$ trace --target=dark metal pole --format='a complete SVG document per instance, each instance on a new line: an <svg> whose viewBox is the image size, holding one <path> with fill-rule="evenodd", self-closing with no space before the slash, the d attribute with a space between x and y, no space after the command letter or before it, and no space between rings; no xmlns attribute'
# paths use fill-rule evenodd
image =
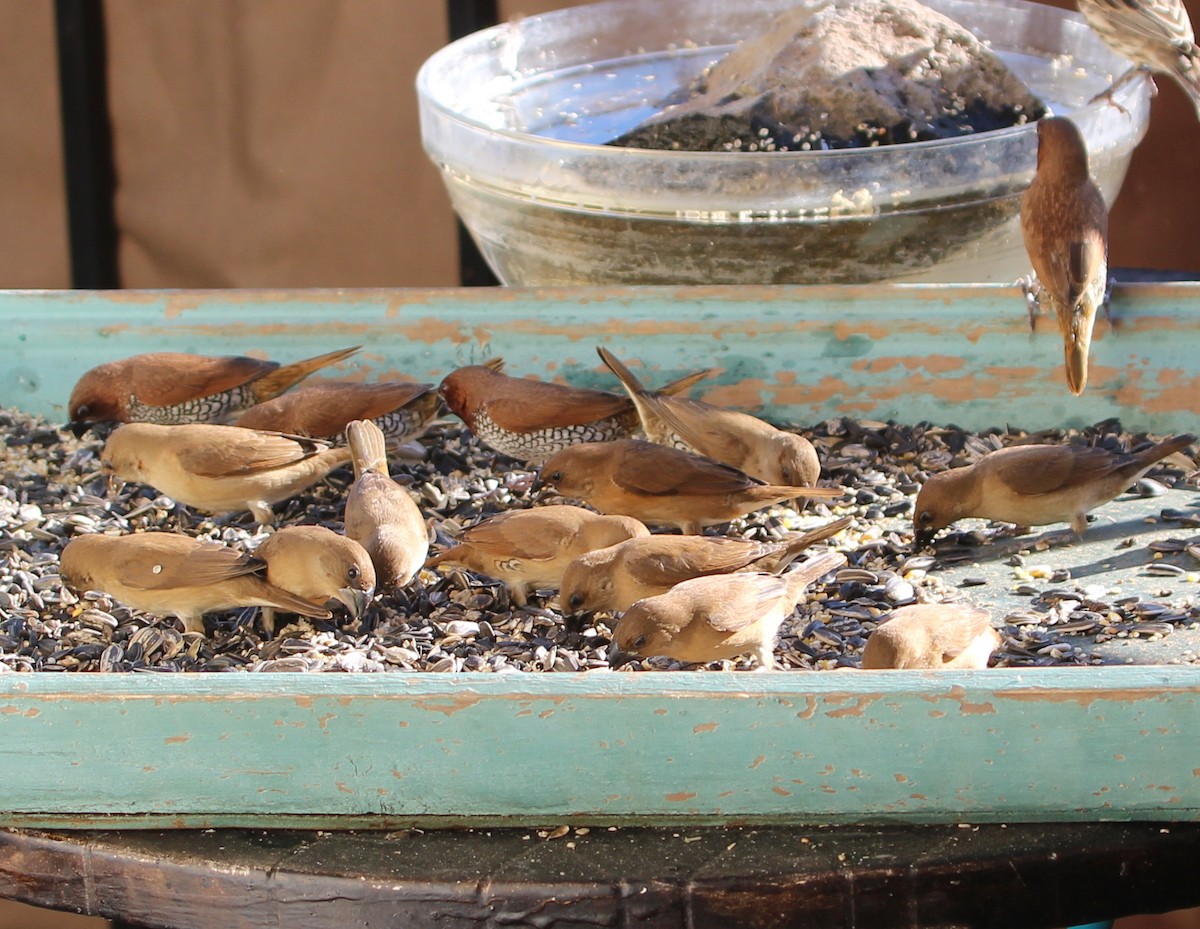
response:
<svg viewBox="0 0 1200 929"><path fill-rule="evenodd" d="M55 0L61 111L72 287L100 290L119 287L117 259L117 232L114 203L115 181L111 127L108 109L104 12L101 0Z"/></svg>
<svg viewBox="0 0 1200 929"><path fill-rule="evenodd" d="M449 35L451 41L497 23L499 19L497 0L447 0ZM488 265L462 222L458 219L457 224L460 276L460 283L465 286L493 286L501 283Z"/></svg>

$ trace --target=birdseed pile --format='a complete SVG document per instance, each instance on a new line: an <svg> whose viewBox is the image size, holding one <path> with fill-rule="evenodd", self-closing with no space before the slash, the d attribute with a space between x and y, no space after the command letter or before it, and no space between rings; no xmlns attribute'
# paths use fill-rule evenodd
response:
<svg viewBox="0 0 1200 929"><path fill-rule="evenodd" d="M1083 545L1056 542L1045 533L1015 538L992 526L942 536L934 553L912 551L911 514L916 492L930 473L971 463L995 448L1019 441L1080 442L1128 452L1148 441L1110 421L1080 432L1046 432L1030 436L1008 429L975 435L953 427L909 426L838 419L805 430L823 461L822 481L847 487L846 501L797 510L776 506L711 531L772 541L845 515L855 517L849 529L812 549L837 548L849 559L846 567L810 587L807 598L782 628L775 656L785 671L857 667L866 638L889 609L917 602L966 601L989 608L1004 640L992 663L1003 666L1200 662L1190 644L1200 640L1200 523L1194 470L1174 455L1138 483L1137 491L1100 509ZM94 591L77 597L59 579L58 556L71 536L88 532L179 531L251 550L266 536L246 514L217 520L188 512L146 486L128 485L112 495L99 465L102 436L76 437L41 419L0 409L0 671L392 671L483 672L607 670L612 620L601 614L580 632L567 629L551 591L516 609L499 582L464 570L425 571L404 591L379 595L360 622L283 622L276 638L264 637L251 610L206 617L207 635L181 632L177 621L135 612ZM422 440L428 452L420 462L393 461L392 474L413 492L436 538L434 552L451 543L460 529L506 509L530 506L536 470L485 448L458 423L436 425ZM340 532L344 498L352 476L348 468L276 508L276 525L322 524ZM1097 559L1089 570L1063 568L1061 554L1086 551ZM653 657L620 670L696 668ZM746 669L748 660L713 662L708 669Z"/></svg>

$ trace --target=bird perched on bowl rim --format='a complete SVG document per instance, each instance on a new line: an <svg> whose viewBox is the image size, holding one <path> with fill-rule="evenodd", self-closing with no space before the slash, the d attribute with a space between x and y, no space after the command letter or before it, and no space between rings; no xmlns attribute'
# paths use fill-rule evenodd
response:
<svg viewBox="0 0 1200 929"><path fill-rule="evenodd" d="M562 579L559 601L561 612L570 615L600 611L622 612L638 600L664 593L683 581L700 576L747 571L778 574L782 572L807 548L842 531L853 522L853 517L843 517L825 525L779 542L765 542L721 536L677 535L652 535L632 539L581 555L569 564Z"/></svg>
<svg viewBox="0 0 1200 929"><path fill-rule="evenodd" d="M630 515L648 524L679 527L684 534L699 534L705 526L723 523L769 505L796 498L830 498L843 495L842 488L806 487L769 485L734 468L701 455L636 439L580 444L564 449L543 463L535 487L550 487L563 497L581 500L602 513Z"/></svg>
<svg viewBox="0 0 1200 929"><path fill-rule="evenodd" d="M260 524L272 522L271 506L308 488L336 468L349 462L352 455L347 447L332 448L314 440L232 426L208 424L168 425L130 423L119 426L109 437L101 453L101 468L123 480L148 484L178 502L205 512L217 514L249 510Z"/></svg>
<svg viewBox="0 0 1200 929"><path fill-rule="evenodd" d="M1021 199L1020 217L1024 243L1039 284L1026 290L1038 305L1045 302L1053 313L1064 342L1066 378L1070 391L1078 396L1087 383L1090 345L1097 311L1107 304L1107 238L1108 212L1102 193L1090 177L1087 152L1082 133L1071 120L1061 117L1039 119L1037 123L1038 143L1037 170L1033 181Z"/></svg>
<svg viewBox="0 0 1200 929"><path fill-rule="evenodd" d="M1086 22L1104 43L1116 53L1133 62L1133 67L1117 78L1108 90L1097 96L1111 99L1115 90L1140 72L1152 71L1167 74L1183 88L1200 118L1200 50L1196 45L1193 27L1183 0L1078 0L1078 7Z"/></svg>
<svg viewBox="0 0 1200 929"><path fill-rule="evenodd" d="M420 570L428 554L429 537L423 516L407 490L391 478L386 457L386 441L383 431L371 420L354 420L347 425L346 432L356 479L347 493L344 514L345 535L361 544L370 556L380 589L390 589L407 585Z"/></svg>
<svg viewBox="0 0 1200 929"><path fill-rule="evenodd" d="M888 669L981 669L987 667L990 656L1001 644L1000 636L993 627L987 610L963 604L931 603L902 607L880 618L878 627L868 636L860 666L865 670Z"/></svg>
<svg viewBox="0 0 1200 929"><path fill-rule="evenodd" d="M232 424L243 427L333 440L343 435L349 422L356 420L372 420L381 430L388 441L400 446L423 434L438 415L440 400L431 384L400 382L380 382L370 383L327 381L320 384L306 385L254 406L239 414Z"/></svg>
<svg viewBox="0 0 1200 929"><path fill-rule="evenodd" d="M638 417L630 398L609 392L511 376L502 373L503 361L497 358L485 364L462 367L445 376L438 390L450 410L462 419L479 440L498 452L537 465L562 449L574 444L625 438L638 428ZM711 372L703 371L680 378L662 389L669 392L684 391Z"/></svg>
<svg viewBox="0 0 1200 929"><path fill-rule="evenodd" d="M507 589L512 603L519 607L525 606L532 592L539 589L558 589L568 564L584 553L629 539L649 535L649 530L638 520L622 515L605 516L572 505L546 505L528 509L504 511L464 530L454 546L428 559L425 567L452 564L501 580Z"/></svg>
<svg viewBox="0 0 1200 929"><path fill-rule="evenodd" d="M203 617L206 613L255 606L282 610L314 618L328 619L333 615L323 606L271 582L266 576L267 561L217 542L169 532L146 532L116 536L93 534L78 536L67 543L60 557L60 575L75 591L93 590L103 592L128 607L156 615L179 617L186 632L204 632ZM280 557L289 558L286 544Z"/></svg>
<svg viewBox="0 0 1200 929"><path fill-rule="evenodd" d="M769 484L796 486L814 486L820 475L820 463L813 444L802 436L778 428L754 416L701 401L658 391L649 391L624 363L603 346L597 346L597 351L604 363L621 382L638 412L643 432L650 441L694 452L735 467Z"/></svg>
<svg viewBox="0 0 1200 929"><path fill-rule="evenodd" d="M1195 437L1187 433L1129 454L1092 446L1035 444L1004 448L988 453L972 464L931 475L919 491L914 510L914 532L917 545L929 544L937 531L962 518L975 517L1011 523L1024 527L1069 522L1076 536L1082 535L1087 526L1086 513L1119 495L1160 460L1193 444Z"/></svg>
<svg viewBox="0 0 1200 929"><path fill-rule="evenodd" d="M359 345L287 364L241 356L209 356L178 353L145 353L101 364L84 373L73 388L67 407L71 423L81 428L92 422L151 422L159 424L218 423L247 408L277 396L317 370L340 361L359 351Z"/></svg>
<svg viewBox="0 0 1200 929"><path fill-rule="evenodd" d="M789 617L811 583L846 563L845 555L837 551L816 555L784 574L746 573L702 576L680 583L666 593L636 601L618 621L609 653L609 663L618 666L632 657L663 656L688 663L703 663L750 654L762 671L777 667L773 655L775 638L782 623Z"/></svg>

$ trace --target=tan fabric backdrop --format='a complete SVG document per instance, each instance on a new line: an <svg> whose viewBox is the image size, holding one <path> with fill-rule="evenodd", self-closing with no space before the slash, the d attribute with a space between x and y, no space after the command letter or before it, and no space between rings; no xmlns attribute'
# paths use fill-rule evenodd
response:
<svg viewBox="0 0 1200 929"><path fill-rule="evenodd" d="M458 283L452 212L435 170L421 151L413 81L421 61L445 42L445 3L374 0L105 0L110 50L110 89L116 151L122 281L128 287L440 286ZM7 40L0 61L0 81L6 90L0 110L0 287L59 287L68 285L53 25L52 0L0 0L0 33ZM1151 126L1112 217L1112 264L1200 271L1200 170L1200 127L1181 91L1164 78ZM532 14L567 4L557 0L503 0L502 15ZM1187 0L1195 21L1200 21L1200 0Z"/></svg>

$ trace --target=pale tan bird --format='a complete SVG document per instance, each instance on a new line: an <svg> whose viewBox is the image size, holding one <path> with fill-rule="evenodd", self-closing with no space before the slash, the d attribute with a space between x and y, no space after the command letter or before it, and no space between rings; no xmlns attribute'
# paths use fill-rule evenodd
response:
<svg viewBox="0 0 1200 929"><path fill-rule="evenodd" d="M1026 289L1040 307L1043 303L1054 313L1064 344L1066 377L1070 391L1078 396L1086 386L1090 347L1097 311L1106 304L1108 212L1102 193L1089 174L1088 155L1082 133L1072 121L1063 117L1044 118L1037 121L1038 142L1037 169L1033 182L1022 197L1020 215L1023 238L1039 287Z"/></svg>
<svg viewBox="0 0 1200 929"><path fill-rule="evenodd" d="M663 594L639 600L626 611L617 624L608 660L615 666L630 657L663 656L690 663L703 663L750 654L762 670L776 667L773 654L775 638L782 623L789 617L811 583L847 563L844 555L838 551L815 556L782 575L754 573L703 576L684 581Z"/></svg>
<svg viewBox="0 0 1200 929"><path fill-rule="evenodd" d="M60 575L75 591L93 590L103 592L127 606L159 616L178 616L187 632L204 632L203 617L206 613L256 606L282 610L314 618L329 619L332 614L320 604L267 580L267 562L219 543L166 532L146 532L119 536L94 534L76 537L65 546L60 559Z"/></svg>
<svg viewBox="0 0 1200 929"><path fill-rule="evenodd" d="M1087 526L1086 513L1113 499L1162 459L1191 445L1196 438L1187 433L1133 453L1121 453L1090 446L1025 445L999 449L983 456L973 464L932 475L919 491L914 512L914 528L917 545L929 543L938 530L961 518L976 517L1011 523L1024 527L1069 522L1076 535L1082 535Z"/></svg>
<svg viewBox="0 0 1200 929"><path fill-rule="evenodd" d="M347 425L346 431L356 478L347 495L344 518L345 534L359 543L369 552L381 590L407 585L422 567L428 554L429 537L423 516L407 490L390 478L386 454L386 439L382 430L370 420L354 420Z"/></svg>
<svg viewBox="0 0 1200 929"><path fill-rule="evenodd" d="M602 516L580 507L565 505L551 505L503 512L463 531L455 546L430 558L425 565L454 564L500 580L505 584L514 605L524 606L532 592L539 589L558 589L567 566L579 555L632 538L649 535L648 529L637 520L626 516Z"/></svg>
<svg viewBox="0 0 1200 929"><path fill-rule="evenodd" d="M913 605L897 609L880 620L880 624L868 638L863 652L861 666L864 670L885 669L978 669L987 667L990 656L1001 644L1000 636L991 624L989 613L984 609L958 604L941 603Z"/></svg>
<svg viewBox="0 0 1200 929"><path fill-rule="evenodd" d="M700 576L746 571L777 574L782 572L808 547L845 529L854 521L851 517L844 517L819 528L779 542L762 542L718 536L676 535L654 535L633 539L581 555L568 566L562 580L559 602L563 612L570 614L601 611L622 612L638 600L664 593L681 582Z"/></svg>
<svg viewBox="0 0 1200 929"><path fill-rule="evenodd" d="M370 557L360 544L325 527L307 525L286 527L275 531L258 546L254 553L254 557L266 563L266 578L270 583L291 593L306 601L314 607L337 601L343 604L354 620L362 617L373 597L377 577ZM262 612L262 621L268 635L273 635L275 628L275 610L266 606Z"/></svg>
<svg viewBox="0 0 1200 929"><path fill-rule="evenodd" d="M734 467L769 484L793 486L814 486L820 475L820 463L813 444L802 436L780 429L752 415L660 391L649 391L625 365L603 346L597 346L600 357L621 382L635 405L643 430L650 441L700 454Z"/></svg>
<svg viewBox="0 0 1200 929"><path fill-rule="evenodd" d="M121 480L148 484L178 502L208 513L218 514L249 510L259 523L268 524L272 519L271 506L308 488L351 459L349 448L331 448L316 441L231 426L200 424L166 426L144 423L132 423L119 426L108 438L101 455L102 466Z"/></svg>
<svg viewBox="0 0 1200 929"><path fill-rule="evenodd" d="M830 498L843 495L842 488L808 487L769 485L733 467L678 449L634 439L574 445L547 459L540 472L537 485L552 488L564 497L583 501L602 513L630 515L648 524L679 527L685 534L699 534L704 526L723 523L769 505L796 498Z"/></svg>

